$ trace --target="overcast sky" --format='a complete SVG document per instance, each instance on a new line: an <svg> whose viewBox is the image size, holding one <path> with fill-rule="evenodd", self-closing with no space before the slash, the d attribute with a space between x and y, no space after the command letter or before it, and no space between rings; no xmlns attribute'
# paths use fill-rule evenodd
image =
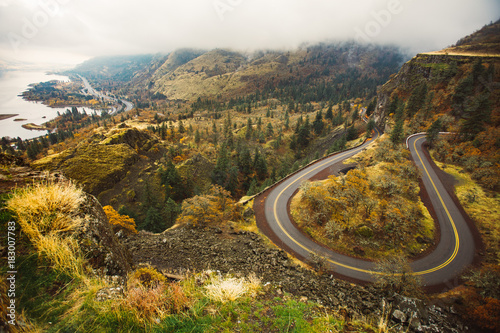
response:
<svg viewBox="0 0 500 333"><path fill-rule="evenodd" d="M441 49L454 43L460 38L471 33L485 25L500 18L500 0L283 0L53 0L0 0L0 59L35 62L68 63L77 63L93 56L169 52L179 47L210 48L230 48L245 51L260 49L294 48L303 43L352 39L376 43L393 43L409 49L413 53Z"/></svg>

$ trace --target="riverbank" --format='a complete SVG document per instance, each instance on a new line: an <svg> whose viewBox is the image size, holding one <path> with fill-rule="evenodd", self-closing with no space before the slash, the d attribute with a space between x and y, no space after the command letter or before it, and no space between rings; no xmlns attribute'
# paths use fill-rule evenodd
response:
<svg viewBox="0 0 500 333"><path fill-rule="evenodd" d="M0 114L0 121L3 120L18 116L20 114Z"/></svg>
<svg viewBox="0 0 500 333"><path fill-rule="evenodd" d="M29 124L24 124L21 126L25 129L29 130L46 131L51 131L52 129L44 125L37 125L33 123L27 123Z"/></svg>

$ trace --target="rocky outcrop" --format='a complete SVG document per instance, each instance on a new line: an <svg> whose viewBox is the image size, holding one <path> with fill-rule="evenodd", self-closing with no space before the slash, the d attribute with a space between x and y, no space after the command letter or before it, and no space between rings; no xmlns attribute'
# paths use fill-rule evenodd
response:
<svg viewBox="0 0 500 333"><path fill-rule="evenodd" d="M84 142L74 149L69 149L61 153L48 156L32 163L33 168L47 170L61 170L64 175L79 183L85 191L94 195L98 195L104 191L110 189L126 176L127 172L140 160L140 154L155 156L158 155L158 140L147 133L133 128L129 128L125 126L114 129L105 135L96 135L92 138L90 143Z"/></svg>
<svg viewBox="0 0 500 333"><path fill-rule="evenodd" d="M74 236L79 240L80 247L89 263L95 271L107 275L117 275L124 276L129 272L132 266L132 257L126 248L117 239L100 204L94 196L87 194L85 199L81 207L81 216L85 222L76 232Z"/></svg>
<svg viewBox="0 0 500 333"><path fill-rule="evenodd" d="M101 205L95 197L89 194L83 193L84 199L80 205L75 216L80 217L83 222L75 231L73 235L76 238L85 257L94 271L101 274L125 276L132 267L132 258L129 252L120 242L114 232ZM67 182L67 180L60 172L47 172L37 171L32 169L26 165L23 159L13 156L4 154L0 154L0 194L12 192L15 188L20 188L31 185L34 183L46 183Z"/></svg>

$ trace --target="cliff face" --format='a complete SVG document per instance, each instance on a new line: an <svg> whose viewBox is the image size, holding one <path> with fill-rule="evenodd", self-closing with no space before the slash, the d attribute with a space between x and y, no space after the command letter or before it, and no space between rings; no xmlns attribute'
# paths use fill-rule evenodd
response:
<svg viewBox="0 0 500 333"><path fill-rule="evenodd" d="M426 105L417 105L420 110L427 108L431 114L441 114L452 113L453 105L453 97L460 82L471 70L475 63L479 62L486 68L492 67L491 71L493 75L491 82L479 81L477 86L485 86L487 91L494 92L498 87L498 69L500 69L500 57L496 56L455 55L437 54L419 54L403 65L399 72L391 77L389 81L381 87L378 93L378 103L374 115L377 125L381 128L387 130L391 129L390 104L396 97L402 102L408 102L413 92L420 86L425 85L427 93ZM498 97L491 95L492 101Z"/></svg>
<svg viewBox="0 0 500 333"><path fill-rule="evenodd" d="M459 40L456 45L440 51L419 54L403 65L399 72L390 78L388 82L382 86L378 93L378 104L374 113L375 119L378 126L383 129L390 130L392 123L391 113L396 113L398 107L403 107L405 112L404 119L408 120L407 129L412 130L426 129L435 114L453 116L456 123L468 117L466 110L472 110L473 99L486 98L491 106L491 125L498 126L495 122L498 116L500 71L500 21L484 27L480 30Z"/></svg>

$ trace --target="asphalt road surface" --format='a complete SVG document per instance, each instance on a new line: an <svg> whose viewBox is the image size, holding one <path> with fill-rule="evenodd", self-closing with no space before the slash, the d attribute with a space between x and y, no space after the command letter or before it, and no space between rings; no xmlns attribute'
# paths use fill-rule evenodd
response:
<svg viewBox="0 0 500 333"><path fill-rule="evenodd" d="M475 250L474 240L466 221L436 175L422 151L422 145L425 140L425 135L419 135L409 139L409 146L413 160L421 171L423 181L436 212L441 231L441 235L438 245L432 253L411 263L414 274L421 276L424 286L433 286L450 283L473 261ZM302 182L309 179L323 170L355 155L373 143L379 136L378 131L373 139L359 147L324 159L291 176L273 188L268 194L265 203L265 220L258 223L267 223L267 227L282 242L281 246L300 258L310 258L313 253L320 255L328 262L332 271L348 278L359 281L374 281L376 275L382 273L375 271L375 263L337 253L315 242L301 232L290 220L288 212L288 203L294 193L300 186Z"/></svg>

